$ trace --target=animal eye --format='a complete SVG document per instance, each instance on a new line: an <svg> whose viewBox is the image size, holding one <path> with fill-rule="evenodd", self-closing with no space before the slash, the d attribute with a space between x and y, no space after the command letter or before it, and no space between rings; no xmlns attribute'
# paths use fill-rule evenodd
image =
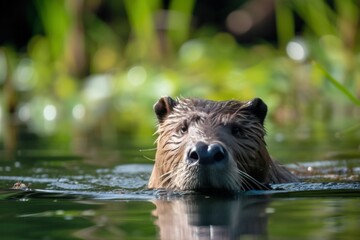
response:
<svg viewBox="0 0 360 240"><path fill-rule="evenodd" d="M235 125L231 126L231 131L232 135L236 137L240 137L244 136L244 132L242 128L238 125Z"/></svg>
<svg viewBox="0 0 360 240"><path fill-rule="evenodd" d="M179 129L179 133L181 134L185 134L188 130L188 126L187 122L183 122L185 123L182 123Z"/></svg>

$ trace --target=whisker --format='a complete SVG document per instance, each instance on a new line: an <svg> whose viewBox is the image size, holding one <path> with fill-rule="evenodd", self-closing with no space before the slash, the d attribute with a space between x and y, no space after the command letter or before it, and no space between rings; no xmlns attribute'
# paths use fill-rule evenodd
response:
<svg viewBox="0 0 360 240"><path fill-rule="evenodd" d="M248 181L243 179L242 178L242 182L241 186L243 191L245 191L251 189L251 187Z"/></svg>
<svg viewBox="0 0 360 240"><path fill-rule="evenodd" d="M141 156L147 160L152 161L154 162L155 160L155 158L151 158L144 155Z"/></svg>
<svg viewBox="0 0 360 240"><path fill-rule="evenodd" d="M160 176L161 181L160 184L163 185L167 182L169 182L167 187L172 188L174 183L172 182L174 181L169 181L169 180L173 178L175 176L179 174L179 171L181 174L181 169L177 169L177 163L176 165L171 167L169 171L165 173Z"/></svg>
<svg viewBox="0 0 360 240"><path fill-rule="evenodd" d="M256 186L262 189L268 189L269 191L269 187L260 182L245 172L244 172L240 170L237 172L239 173L242 178L243 176L243 178L248 180ZM248 182L247 184L249 184L246 186L251 188L251 186Z"/></svg>
<svg viewBox="0 0 360 240"><path fill-rule="evenodd" d="M248 179L251 183L256 184L254 185L260 189L269 189L268 187L255 179L249 176L248 175ZM251 186L250 184L250 188L251 190Z"/></svg>
<svg viewBox="0 0 360 240"><path fill-rule="evenodd" d="M170 170L169 172L167 172L161 175L160 178L161 179L160 186L161 186L165 187L163 186L170 178L171 180L172 175Z"/></svg>

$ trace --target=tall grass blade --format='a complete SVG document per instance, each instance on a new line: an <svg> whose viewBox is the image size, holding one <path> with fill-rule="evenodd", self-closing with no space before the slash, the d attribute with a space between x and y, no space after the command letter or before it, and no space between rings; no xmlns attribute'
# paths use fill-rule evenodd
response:
<svg viewBox="0 0 360 240"><path fill-rule="evenodd" d="M281 48L285 48L286 44L295 36L295 26L293 14L292 15L291 9L288 5L286 1L281 0L277 0L279 1L276 1L276 18L277 34L279 41L279 45Z"/></svg>
<svg viewBox="0 0 360 240"><path fill-rule="evenodd" d="M195 1L193 0L184 1L180 0L173 0L170 5L169 18L169 36L172 42L178 45L182 44L188 37L191 27L192 13L195 5Z"/></svg>
<svg viewBox="0 0 360 240"><path fill-rule="evenodd" d="M360 100L355 96L344 86L338 81L327 71L318 63L316 61L315 65L324 75L333 85L347 97L355 104L359 106L360 106Z"/></svg>

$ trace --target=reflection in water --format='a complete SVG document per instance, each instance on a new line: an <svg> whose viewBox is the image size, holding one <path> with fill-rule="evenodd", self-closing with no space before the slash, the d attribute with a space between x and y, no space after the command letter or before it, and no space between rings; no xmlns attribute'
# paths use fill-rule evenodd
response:
<svg viewBox="0 0 360 240"><path fill-rule="evenodd" d="M184 199L170 200L155 200L156 210L152 213L157 218L156 225L158 225L161 239L237 239L241 236L256 237L267 236L267 223L268 215L267 207L269 200L269 196L247 196L243 195L235 198L222 198L202 196L188 196Z"/></svg>
<svg viewBox="0 0 360 240"><path fill-rule="evenodd" d="M260 192L261 196L255 195L251 196L243 195L233 198L210 197L195 195L177 195L165 200L157 199L154 192L130 192L126 194L118 192L71 192L38 190L28 191L10 189L0 189L0 217L1 221L0 233L1 239L91 239L95 240L126 239L164 239L168 240L177 239L183 240L218 239L337 239L358 239L359 233L360 212L359 207L360 202L358 189L351 189L320 191L275 191L271 194L266 191Z"/></svg>

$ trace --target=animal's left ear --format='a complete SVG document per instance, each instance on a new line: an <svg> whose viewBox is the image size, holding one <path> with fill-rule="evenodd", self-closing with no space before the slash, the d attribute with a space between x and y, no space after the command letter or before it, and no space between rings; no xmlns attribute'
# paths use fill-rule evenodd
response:
<svg viewBox="0 0 360 240"><path fill-rule="evenodd" d="M170 112L172 112L177 103L175 100L170 97L163 97L158 100L158 101L154 106L154 110L160 124L161 123L162 123Z"/></svg>
<svg viewBox="0 0 360 240"><path fill-rule="evenodd" d="M267 113L267 105L259 98L254 98L254 99L248 102L243 105L242 110L245 110L250 112L253 114L260 120L261 124L263 124Z"/></svg>

